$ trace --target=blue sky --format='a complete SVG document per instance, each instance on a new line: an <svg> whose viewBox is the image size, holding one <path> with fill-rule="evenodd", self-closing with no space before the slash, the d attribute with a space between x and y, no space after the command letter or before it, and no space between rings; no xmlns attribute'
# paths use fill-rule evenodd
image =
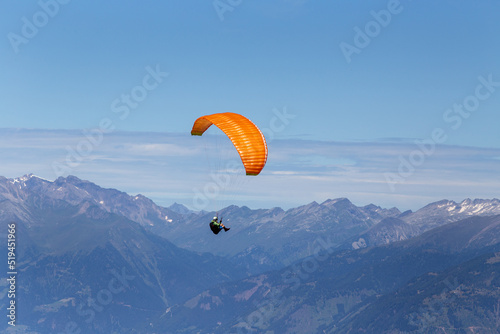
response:
<svg viewBox="0 0 500 334"><path fill-rule="evenodd" d="M0 6L0 60L3 72L0 77L3 150L0 175L14 177L31 172L51 180L59 176L53 165L59 164L62 175L71 174L133 194L142 193L164 206L177 201L193 207L193 189L211 183L210 172L198 170L199 164L207 164L206 154L201 158L197 146L200 139L188 136L193 122L200 115L229 111L242 113L264 130L270 147L269 163L259 177L248 181L230 196L236 204L253 207L290 206L344 196L359 205L374 204L415 210L433 200L497 197L500 138L500 37L500 3L493 1L317 1L297 0L251 1L245 0L144 2L43 0L28 2L3 2ZM68 169L67 158L70 151L86 148L90 150ZM102 138L87 134L107 129Z"/></svg>

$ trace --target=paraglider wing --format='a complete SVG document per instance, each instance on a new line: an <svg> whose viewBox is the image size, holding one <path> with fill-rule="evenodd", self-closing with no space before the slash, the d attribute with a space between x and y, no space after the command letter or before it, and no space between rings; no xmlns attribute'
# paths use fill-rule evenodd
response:
<svg viewBox="0 0 500 334"><path fill-rule="evenodd" d="M245 168L247 175L258 175L263 168L267 160L267 145L264 137L262 133L256 125L248 119L241 115L235 113L227 112L203 116L197 119L194 124L192 129L191 134L201 136L212 124L216 126L228 136L238 152Z"/></svg>

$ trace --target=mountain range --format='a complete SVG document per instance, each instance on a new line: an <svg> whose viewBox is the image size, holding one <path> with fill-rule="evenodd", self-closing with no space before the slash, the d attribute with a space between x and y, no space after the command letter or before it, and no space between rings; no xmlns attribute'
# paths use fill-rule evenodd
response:
<svg viewBox="0 0 500 334"><path fill-rule="evenodd" d="M1 236L6 240L6 224L15 222L17 236L19 325L16 330L33 333L56 333L79 329L83 333L209 333L248 332L291 333L348 333L375 332L383 328L389 332L423 332L441 327L465 330L481 321L485 333L498 325L498 258L500 201L496 199L455 202L447 200L432 203L414 212L402 212L396 208L385 209L372 204L360 208L345 198L316 202L287 210L277 208L253 210L246 207L230 206L218 211L232 231L214 236L207 225L215 212L194 212L177 203L163 208L142 195L130 195L114 189L106 189L73 176L48 181L30 174L16 179L0 178L0 221L4 227ZM0 300L3 306L7 306L6 283L2 282ZM460 282L460 287L441 293L448 282ZM446 312L436 311L435 302L446 306Z"/></svg>

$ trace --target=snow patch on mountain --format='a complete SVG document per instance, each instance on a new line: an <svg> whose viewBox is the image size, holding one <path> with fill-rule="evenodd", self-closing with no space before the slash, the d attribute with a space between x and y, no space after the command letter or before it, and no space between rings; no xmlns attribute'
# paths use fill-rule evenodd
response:
<svg viewBox="0 0 500 334"><path fill-rule="evenodd" d="M429 204L413 213L408 214L401 218L406 222L420 227L424 231L432 228L438 226L463 219L472 216L487 216L500 214L500 200L496 199L476 199L472 200L468 198L459 203L448 200L443 200Z"/></svg>

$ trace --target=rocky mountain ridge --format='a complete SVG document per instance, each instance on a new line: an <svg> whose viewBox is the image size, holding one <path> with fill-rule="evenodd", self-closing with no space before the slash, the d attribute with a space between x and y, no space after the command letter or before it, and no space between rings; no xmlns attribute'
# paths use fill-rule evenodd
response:
<svg viewBox="0 0 500 334"><path fill-rule="evenodd" d="M206 226L216 212L194 212L176 203L167 208L158 205L143 195L129 195L115 189L107 189L72 176L49 181L31 174L14 179L0 178L0 198L7 209L0 211L0 218L11 220L19 219L29 224L36 224L36 219L26 210L24 201L45 202L63 201L73 205L85 203L89 206L96 206L107 212L117 214L138 223L148 230L169 240L179 247L198 252L208 252L248 263L249 266L267 264L266 269L275 269L311 254L311 244L322 235L329 235L333 247L362 248L404 240L418 235L430 229L474 215L482 216L500 214L500 200L467 199L459 203L447 200L432 203L414 212L402 212L396 208L385 209L373 204L358 207L346 198L330 199L320 203L314 202L286 210L278 208L252 210L247 207L230 206L218 211L227 226L233 227L231 232L211 239L211 233Z"/></svg>

